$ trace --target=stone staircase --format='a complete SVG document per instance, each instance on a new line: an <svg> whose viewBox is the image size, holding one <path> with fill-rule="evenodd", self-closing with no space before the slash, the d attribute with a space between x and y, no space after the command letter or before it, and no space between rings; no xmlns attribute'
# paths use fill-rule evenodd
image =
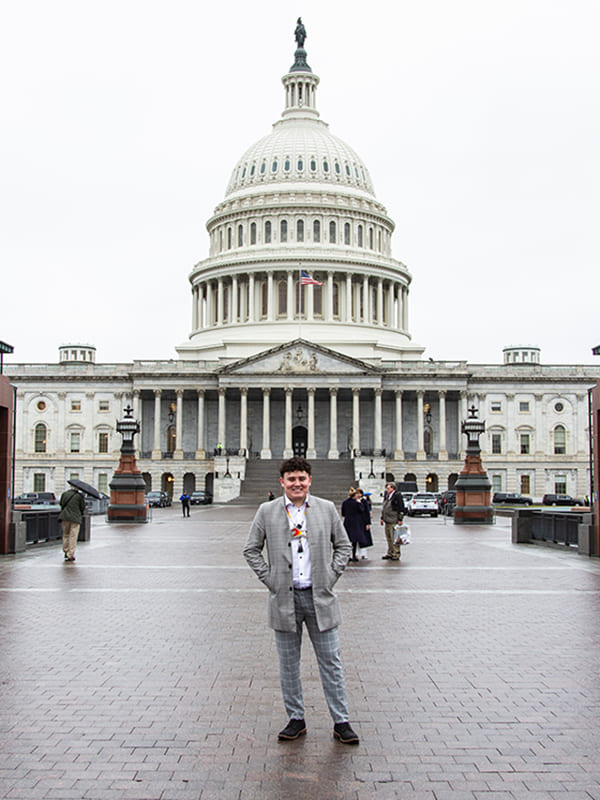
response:
<svg viewBox="0 0 600 800"><path fill-rule="evenodd" d="M279 481L279 466L282 459L248 461L246 468L246 476L241 488L241 496L230 501L230 505L258 505L268 499L268 492L272 491L276 497L280 496L282 491ZM330 500L335 503L338 508L347 496L349 488L352 484L357 485L354 479L354 470L352 461L311 460L313 481L312 488L316 495Z"/></svg>

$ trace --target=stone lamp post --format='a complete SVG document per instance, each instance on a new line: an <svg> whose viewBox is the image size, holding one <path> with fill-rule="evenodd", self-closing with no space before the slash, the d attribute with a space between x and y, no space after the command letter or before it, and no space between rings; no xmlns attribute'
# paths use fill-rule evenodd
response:
<svg viewBox="0 0 600 800"><path fill-rule="evenodd" d="M110 483L111 492L108 513L108 522L147 523L147 510L145 500L146 487L145 482L137 465L133 440L135 434L140 432L140 423L133 418L133 410L129 405L124 411L124 418L116 423L116 429L122 436L120 463Z"/></svg>
<svg viewBox="0 0 600 800"><path fill-rule="evenodd" d="M491 483L482 464L479 437L485 430L485 422L477 418L478 411L473 405L469 410L469 418L462 422L461 430L467 437L468 442L466 450L465 465L455 485L456 495L456 506L454 512L454 524L494 524L494 509L490 502Z"/></svg>

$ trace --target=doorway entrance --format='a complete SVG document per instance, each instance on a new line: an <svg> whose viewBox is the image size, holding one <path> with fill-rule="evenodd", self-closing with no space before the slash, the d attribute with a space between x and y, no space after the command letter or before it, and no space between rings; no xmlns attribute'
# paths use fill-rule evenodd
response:
<svg viewBox="0 0 600 800"><path fill-rule="evenodd" d="M307 428L303 426L295 426L292 431L292 444L294 456L306 457L308 434Z"/></svg>

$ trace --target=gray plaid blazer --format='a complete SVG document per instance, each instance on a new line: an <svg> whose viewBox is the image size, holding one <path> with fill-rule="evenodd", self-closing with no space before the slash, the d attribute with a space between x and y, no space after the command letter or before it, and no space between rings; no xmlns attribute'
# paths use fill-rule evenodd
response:
<svg viewBox="0 0 600 800"><path fill-rule="evenodd" d="M265 502L259 507L250 529L243 553L249 565L269 590L268 621L273 630L296 631L293 584L290 527L283 496L275 501ZM337 598L332 589L346 567L352 551L348 537L333 502L309 495L309 504L306 510L306 526L310 550L313 596L318 626L322 632L341 624L341 615ZM266 542L267 559L263 555L263 549Z"/></svg>

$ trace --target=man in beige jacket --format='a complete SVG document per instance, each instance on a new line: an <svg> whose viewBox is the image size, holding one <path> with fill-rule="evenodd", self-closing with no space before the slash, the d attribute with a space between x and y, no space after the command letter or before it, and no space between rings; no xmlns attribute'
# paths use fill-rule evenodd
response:
<svg viewBox="0 0 600 800"><path fill-rule="evenodd" d="M323 689L334 725L333 737L346 744L358 744L359 738L348 723L348 708L344 672L341 662L338 629L341 619L338 601L332 589L344 570L351 554L351 545L333 502L309 495L311 481L311 465L303 458L295 457L283 462L280 467L280 482L283 489L283 498L260 505L253 521L244 549L244 556L252 569L269 590L268 613L269 626L274 629L280 667L280 679L284 705L289 718L288 724L279 734L279 741L294 740L306 733L300 666L303 623L307 628L319 666ZM266 543L267 558L262 554Z"/></svg>

